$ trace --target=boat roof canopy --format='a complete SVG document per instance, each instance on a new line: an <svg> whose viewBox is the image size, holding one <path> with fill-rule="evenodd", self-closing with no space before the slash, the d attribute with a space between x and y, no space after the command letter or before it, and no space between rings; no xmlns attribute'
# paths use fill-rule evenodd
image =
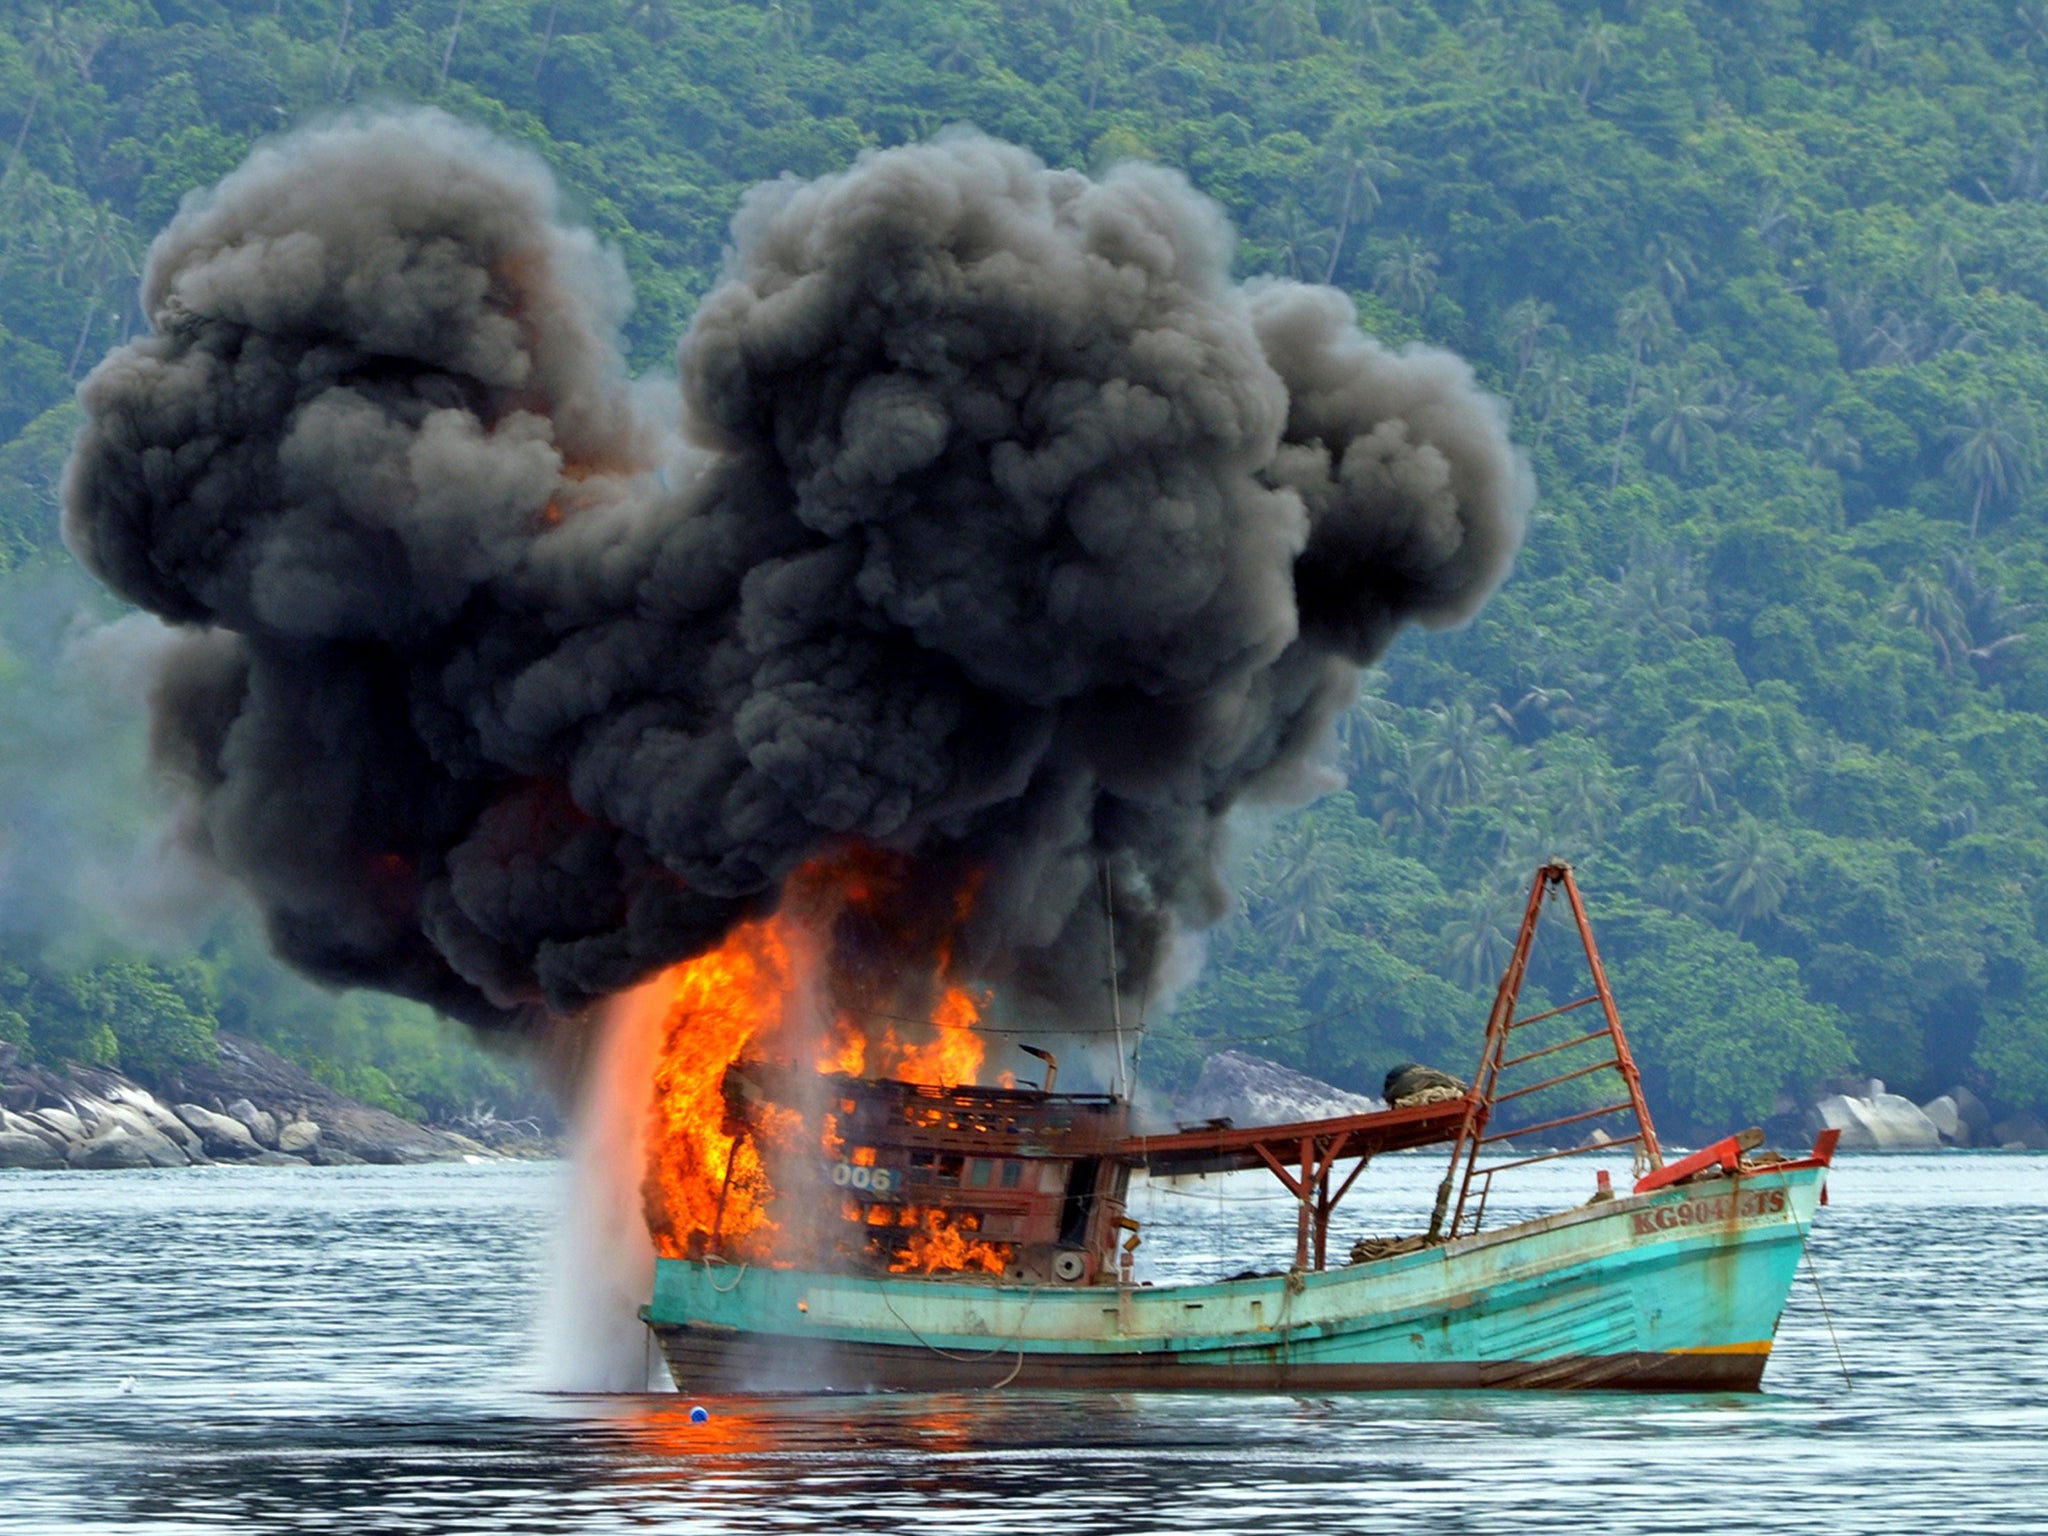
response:
<svg viewBox="0 0 2048 1536"><path fill-rule="evenodd" d="M1249 1127L1215 1126L1163 1135L1131 1136L1118 1145L1117 1153L1158 1176L1176 1176L1302 1163L1304 1146L1313 1148L1312 1159L1325 1163L1453 1141L1463 1123L1470 1101L1460 1097L1433 1103L1328 1119Z"/></svg>

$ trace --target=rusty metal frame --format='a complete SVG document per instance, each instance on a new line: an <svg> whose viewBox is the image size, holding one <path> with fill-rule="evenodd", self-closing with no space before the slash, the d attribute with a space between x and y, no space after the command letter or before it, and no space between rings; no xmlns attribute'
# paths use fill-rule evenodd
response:
<svg viewBox="0 0 2048 1536"><path fill-rule="evenodd" d="M1372 1148L1351 1148L1352 1136L1342 1132L1331 1136L1302 1136L1296 1149L1300 1174L1290 1173L1286 1162L1273 1154L1266 1142L1253 1146L1257 1156L1298 1202L1296 1270L1327 1268L1327 1235L1332 1214L1370 1161ZM1357 1156L1355 1165L1333 1192L1329 1181L1336 1161L1347 1155Z"/></svg>
<svg viewBox="0 0 2048 1536"><path fill-rule="evenodd" d="M1571 864L1555 859L1537 869L1511 956L1500 981L1489 1016L1480 1064L1431 1218L1430 1237L1453 1237L1480 1230L1494 1174L1508 1169L1633 1143L1654 1172L1665 1162ZM1562 892L1571 911L1593 983L1592 995L1520 1020L1515 1013L1544 904L1556 892ZM1496 1105L1611 1068L1621 1076L1628 1095L1622 1102L1554 1118L1505 1133L1488 1134L1488 1125ZM1480 1167L1481 1148L1515 1135L1522 1136L1623 1112L1632 1112L1637 1124L1634 1134ZM1515 1032L1598 1001L1605 1021L1603 1029L1511 1057L1507 1055L1508 1039ZM1505 1070L1561 1051L1605 1040L1612 1053L1593 1063L1503 1092L1500 1081ZM1471 1201L1475 1182L1480 1185L1478 1202Z"/></svg>
<svg viewBox="0 0 2048 1536"><path fill-rule="evenodd" d="M1135 1136L1119 1143L1115 1151L1161 1176L1264 1168L1273 1173L1298 1204L1295 1270L1324 1269L1328 1261L1328 1236L1332 1216L1372 1158L1380 1153L1450 1142L1462 1121L1467 1103L1457 1100L1282 1125L1238 1128L1223 1124L1175 1134ZM1354 1158L1354 1166L1339 1178L1335 1165Z"/></svg>

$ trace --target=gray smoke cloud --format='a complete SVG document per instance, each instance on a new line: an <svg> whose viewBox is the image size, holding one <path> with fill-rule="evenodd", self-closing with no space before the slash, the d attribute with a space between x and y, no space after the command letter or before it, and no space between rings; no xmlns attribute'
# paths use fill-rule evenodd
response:
<svg viewBox="0 0 2048 1536"><path fill-rule="evenodd" d="M575 1010L715 941L808 860L858 846L896 858L903 904L975 897L949 964L1047 1023L1102 1016L1102 870L1113 892L1124 991L1148 992L1175 937L1222 914L1218 845L1233 804L1294 794L1331 717L1400 627L1462 621L1506 573L1532 490L1497 403L1452 355L1378 346L1335 290L1230 280L1231 231L1217 209L1171 172L1132 165L1095 180L972 133L868 155L845 174L757 187L739 208L726 270L679 345L680 421L650 421L629 386L614 337L629 297L617 259L564 220L538 163L443 116L359 120L277 141L181 213L152 249L143 286L152 329L95 369L64 493L67 541L103 582L179 629L152 692L155 757L187 791L193 840L260 903L279 953L319 979L399 991L482 1025L513 1026Z"/></svg>

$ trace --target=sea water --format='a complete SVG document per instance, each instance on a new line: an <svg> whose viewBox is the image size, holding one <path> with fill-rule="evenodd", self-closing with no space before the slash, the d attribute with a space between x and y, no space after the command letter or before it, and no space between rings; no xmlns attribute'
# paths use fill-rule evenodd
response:
<svg viewBox="0 0 2048 1536"><path fill-rule="evenodd" d="M195 1170L80 1174L0 1173L0 1531L441 1533L459 1531L1160 1533L1459 1532L2015 1532L2048 1530L2048 1155L1956 1154L1841 1158L1760 1395L1438 1393L1288 1396L1018 1393L753 1400L551 1394L539 1379L550 1242L569 1181L557 1165ZM1137 1190L1144 1274L1200 1279L1289 1261L1292 1211L1271 1178L1244 1174ZM1424 1218L1443 1163L1414 1155L1380 1160L1338 1217L1343 1237L1411 1230ZM1592 1168L1570 1162L1534 1170L1495 1204L1504 1220L1590 1195Z"/></svg>

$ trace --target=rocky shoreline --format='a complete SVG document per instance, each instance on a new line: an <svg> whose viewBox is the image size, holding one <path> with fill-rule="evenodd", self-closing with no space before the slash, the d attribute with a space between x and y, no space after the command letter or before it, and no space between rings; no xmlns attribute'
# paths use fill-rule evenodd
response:
<svg viewBox="0 0 2048 1536"><path fill-rule="evenodd" d="M2048 1150L2048 1124L2027 1110L1998 1118L1968 1086L1958 1085L1922 1105L1888 1091L1882 1080L1872 1079L1821 1099L1805 1113L1807 1130L1834 1129L1841 1132L1840 1146L1846 1150L1913 1151L1950 1147L2025 1150Z"/></svg>
<svg viewBox="0 0 2048 1536"><path fill-rule="evenodd" d="M460 1127L422 1125L347 1097L255 1042L223 1033L217 1060L147 1085L110 1069L74 1064L54 1068L22 1064L13 1049L0 1046L0 1169L138 1169L220 1164L263 1166L326 1166L554 1157L562 1150L557 1128L532 1121L500 1121L486 1114L463 1121Z"/></svg>
<svg viewBox="0 0 2048 1536"><path fill-rule="evenodd" d="M1821 1129L1839 1130L1841 1149L1857 1151L1932 1151L1944 1148L2048 1150L2048 1124L2029 1111L1997 1116L1968 1086L1958 1085L1923 1105L1889 1091L1880 1079L1845 1082L1804 1109L1787 1095L1764 1127L1773 1143L1783 1149L1804 1148ZM1227 1050L1206 1057L1194 1086L1172 1106L1172 1119L1179 1128L1222 1123L1245 1125L1278 1124L1385 1109L1383 1100L1355 1093L1243 1051Z"/></svg>

